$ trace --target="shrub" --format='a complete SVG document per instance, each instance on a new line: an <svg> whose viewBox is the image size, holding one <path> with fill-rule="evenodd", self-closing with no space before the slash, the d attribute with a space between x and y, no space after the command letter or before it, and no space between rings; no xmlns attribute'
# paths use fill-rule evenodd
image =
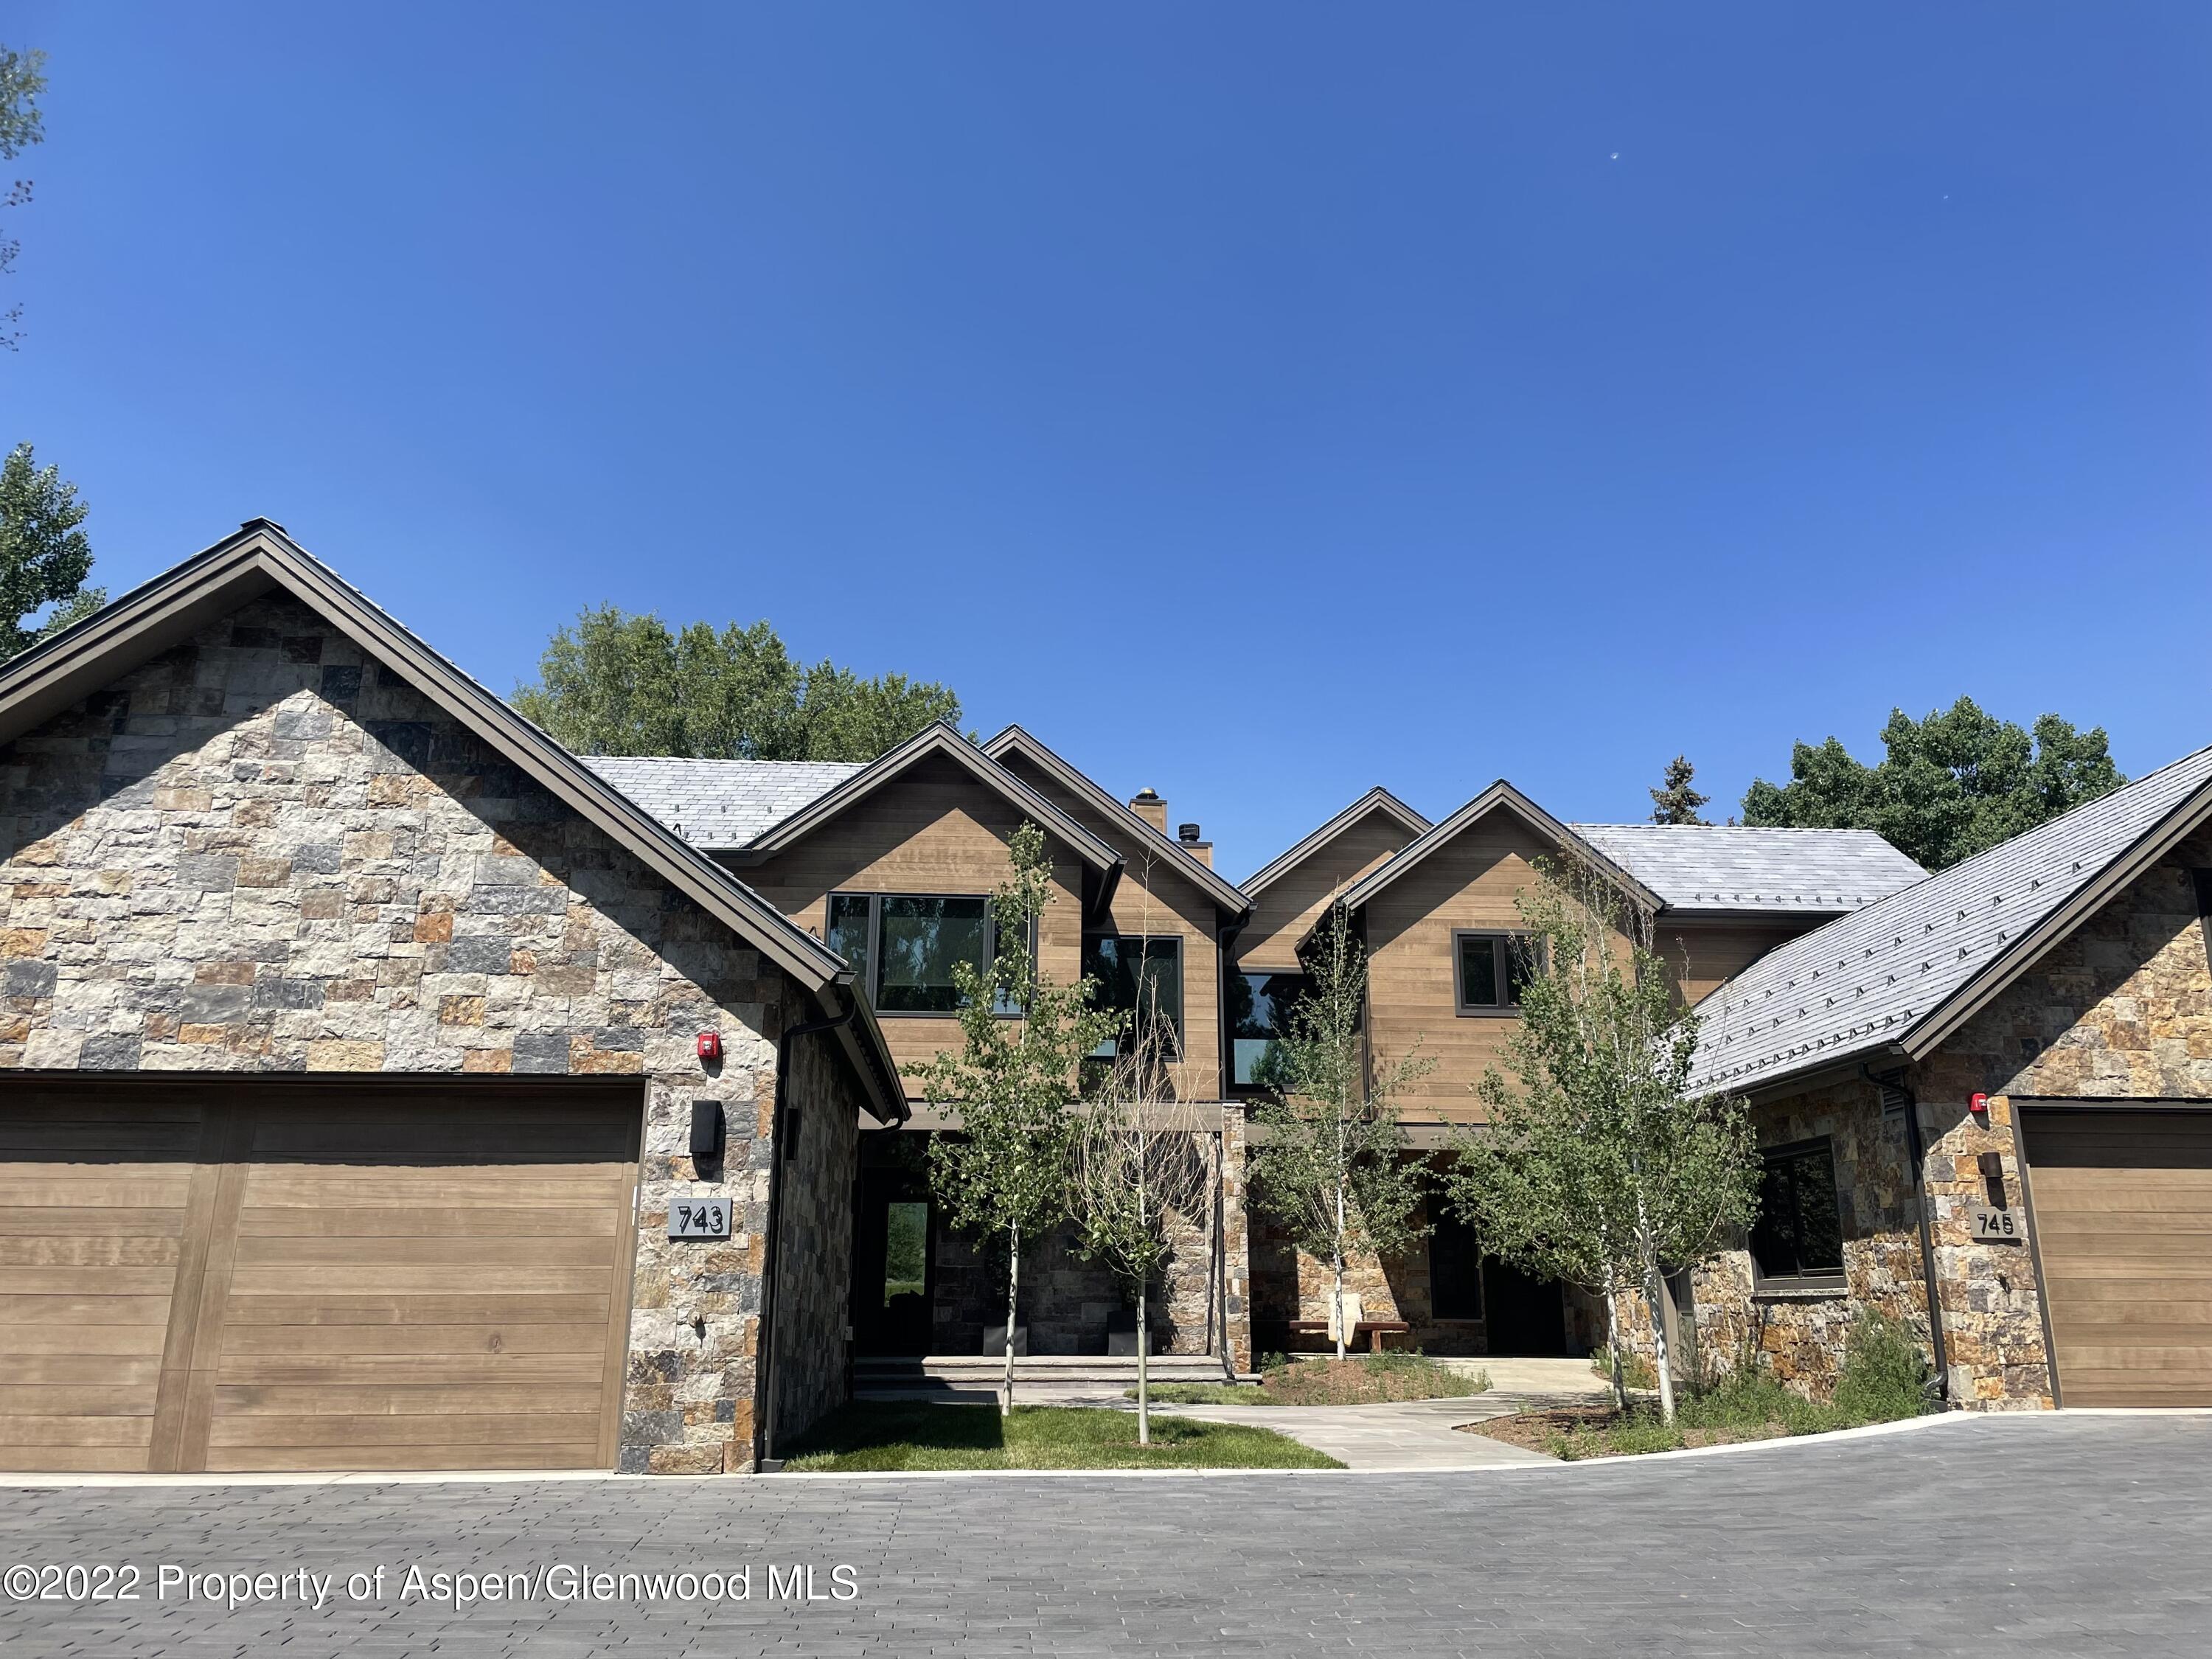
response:
<svg viewBox="0 0 2212 1659"><path fill-rule="evenodd" d="M1886 1421L1920 1414L1929 1408L1926 1389L1932 1372L1914 1332L1903 1322L1869 1307L1857 1311L1846 1340L1844 1358L1832 1400L1838 1414L1853 1422Z"/></svg>
<svg viewBox="0 0 2212 1659"><path fill-rule="evenodd" d="M1656 1375L1651 1363L1643 1356L1632 1351L1624 1350L1622 1356L1622 1376L1625 1387L1632 1390L1655 1390L1657 1385ZM1592 1352L1591 1363L1594 1372L1610 1382L1612 1372L1611 1357L1608 1350L1601 1346Z"/></svg>

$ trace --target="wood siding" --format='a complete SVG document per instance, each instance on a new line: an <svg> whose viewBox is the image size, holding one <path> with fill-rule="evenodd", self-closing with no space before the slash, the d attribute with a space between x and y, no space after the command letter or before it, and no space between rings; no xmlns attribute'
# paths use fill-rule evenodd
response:
<svg viewBox="0 0 2212 1659"><path fill-rule="evenodd" d="M1004 882L1010 871L1006 844L1024 820L1018 810L951 763L933 757L918 764L792 847L738 873L793 921L819 937L827 937L829 895L842 891L983 896ZM1054 844L1053 901L1040 921L1040 970L1064 985L1080 976L1084 866L1068 849ZM883 1016L886 1042L902 1070L927 1064L939 1052L961 1044L958 1023L953 1016ZM926 1092L917 1078L903 1077L908 1098L920 1100Z"/></svg>
<svg viewBox="0 0 2212 1659"><path fill-rule="evenodd" d="M1371 1051L1378 1064L1388 1064L1415 1048L1437 1063L1429 1075L1401 1099L1404 1116L1480 1121L1482 1113L1473 1091L1489 1065L1502 1062L1502 1046L1518 1020L1510 1014L1461 1015L1457 1010L1452 937L1456 929L1520 929L1516 895L1539 878L1534 860L1550 850L1549 844L1513 814L1499 811L1474 823L1384 889L1364 908Z"/></svg>
<svg viewBox="0 0 2212 1659"><path fill-rule="evenodd" d="M1662 914L1656 923L1655 945L1675 981L1685 1002L1693 1005L1781 944L1834 918L1825 915L1782 915L1754 921L1706 921Z"/></svg>
<svg viewBox="0 0 2212 1659"><path fill-rule="evenodd" d="M1365 875L1410 842L1414 835L1398 819L1377 807L1255 895L1254 915L1234 945L1241 970L1297 971L1297 946L1316 921L1333 896Z"/></svg>
<svg viewBox="0 0 2212 1659"><path fill-rule="evenodd" d="M1182 939L1183 1063L1174 1069L1174 1084L1179 1098L1209 1100L1222 1099L1220 1007L1222 982L1218 941L1218 910L1212 898L1177 869L1172 850L1135 844L1126 823L1117 823L1017 757L1008 757L1008 769L1123 855L1127 862L1109 908L1115 928L1125 935L1176 935Z"/></svg>
<svg viewBox="0 0 2212 1659"><path fill-rule="evenodd" d="M612 1467L621 1407L641 1097L634 1085L299 1085L253 1079L218 1089L142 1082L22 1085L0 1120L0 1466L19 1468L205 1471Z"/></svg>

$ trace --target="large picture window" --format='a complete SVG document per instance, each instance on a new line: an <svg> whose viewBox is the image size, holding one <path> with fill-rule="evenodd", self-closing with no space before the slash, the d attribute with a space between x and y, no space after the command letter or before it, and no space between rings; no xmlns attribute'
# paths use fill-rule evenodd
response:
<svg viewBox="0 0 2212 1659"><path fill-rule="evenodd" d="M1290 1034L1291 1012L1308 988L1308 978L1301 973L1236 973L1227 975L1228 1015L1232 1048L1232 1085L1241 1091L1263 1091L1275 1083L1277 1043Z"/></svg>
<svg viewBox="0 0 2212 1659"><path fill-rule="evenodd" d="M1180 1055L1183 1007L1182 939L1179 936L1091 935L1085 939L1082 972L1097 982L1098 1006L1125 1016L1158 1018L1169 1053ZM1109 1037L1095 1053L1098 1058L1110 1058L1117 1050L1117 1040Z"/></svg>
<svg viewBox="0 0 2212 1659"><path fill-rule="evenodd" d="M854 966L860 987L878 1014L951 1014L963 1005L954 980L954 967L965 961L983 975L990 970L994 944L988 901L982 896L842 893L830 896L827 945Z"/></svg>
<svg viewBox="0 0 2212 1659"><path fill-rule="evenodd" d="M1509 933L1460 931L1453 934L1457 1009L1462 1014L1496 1014L1513 1012L1519 1006L1522 989L1536 973L1537 947L1528 935Z"/></svg>
<svg viewBox="0 0 2212 1659"><path fill-rule="evenodd" d="M1764 1150L1759 1217L1752 1232L1751 1247L1756 1279L1761 1283L1836 1284L1844 1275L1843 1233L1832 1142L1824 1138Z"/></svg>

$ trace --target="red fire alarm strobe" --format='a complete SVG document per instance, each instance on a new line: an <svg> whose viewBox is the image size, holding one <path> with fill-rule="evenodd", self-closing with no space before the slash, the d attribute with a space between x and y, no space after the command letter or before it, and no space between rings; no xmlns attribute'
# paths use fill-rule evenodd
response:
<svg viewBox="0 0 2212 1659"><path fill-rule="evenodd" d="M1990 1109L1989 1096L1984 1092L1975 1092L1969 1097L1969 1109L1977 1121L1986 1127Z"/></svg>
<svg viewBox="0 0 2212 1659"><path fill-rule="evenodd" d="M721 1060L722 1048L719 1033L714 1031L703 1031L698 1034L696 1040L696 1051L698 1058L703 1061L713 1061Z"/></svg>

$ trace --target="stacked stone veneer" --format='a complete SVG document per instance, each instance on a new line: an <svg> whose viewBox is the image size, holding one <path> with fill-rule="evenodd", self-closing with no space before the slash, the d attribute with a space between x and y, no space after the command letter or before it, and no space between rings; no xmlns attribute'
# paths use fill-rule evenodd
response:
<svg viewBox="0 0 2212 1659"><path fill-rule="evenodd" d="M850 1323L854 1238L853 1198L859 1162L860 1098L857 1083L833 1034L817 1033L791 1039L787 1092L800 1104L797 1139L788 1147L778 1203L776 1287L771 1315L775 1329L772 1386L775 1391L775 1440L779 1456L817 1418L850 1397L848 1331Z"/></svg>
<svg viewBox="0 0 2212 1659"><path fill-rule="evenodd" d="M1996 1200L2021 1205L2018 1106L2034 1100L2212 1099L2212 964L2190 871L2212 865L2212 836L2199 833L2124 890L1909 1073L1920 1104L1932 1234L1954 1401L1985 1408L2031 1408L2052 1403L2051 1377L2033 1260L2024 1246L1977 1243L1971 1237L1972 1210ZM1902 1118L1884 1118L1875 1091L1851 1081L1762 1104L1754 1115L1761 1143L1771 1145L1825 1133L1834 1139L1846 1239L1847 1293L1811 1297L1755 1293L1747 1251L1729 1250L1696 1276L1705 1362L1723 1368L1754 1351L1800 1389L1817 1395L1832 1384L1852 1310L1869 1304L1910 1321L1926 1337L1926 1302ZM1647 1352L1649 1324L1639 1298L1629 1298L1630 1316ZM1980 1153L2000 1155L1999 1191L1979 1171ZM1986 1128L1967 1109L1976 1091L1992 1097Z"/></svg>
<svg viewBox="0 0 2212 1659"><path fill-rule="evenodd" d="M776 1032L799 1012L781 973L309 610L276 596L251 605L0 750L0 1066L88 1071L628 1075L638 1078L644 1136L622 1467L636 1471L718 1471L750 1466L761 1245ZM727 1245L672 1244L665 1238L667 1203L677 1190L726 1192L736 1200L741 1232ZM724 1102L731 1135L717 1169L694 1170L686 1151L691 1102ZM784 1352L799 1418L826 1389L811 1330ZM812 1245L842 1235L825 1196L794 1205ZM726 1058L710 1073L694 1057L696 1032L720 1031ZM851 1115L851 1090L832 1099L825 1079L815 1110Z"/></svg>

